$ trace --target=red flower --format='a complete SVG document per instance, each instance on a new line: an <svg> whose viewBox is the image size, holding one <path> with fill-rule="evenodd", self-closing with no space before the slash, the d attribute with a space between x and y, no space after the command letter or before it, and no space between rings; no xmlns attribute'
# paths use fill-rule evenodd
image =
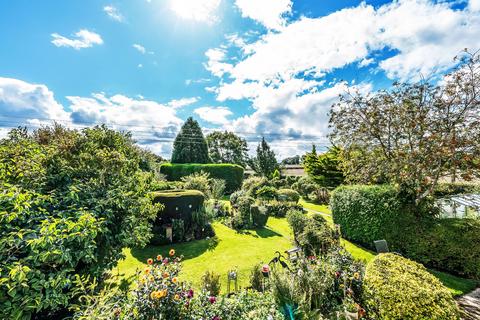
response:
<svg viewBox="0 0 480 320"><path fill-rule="evenodd" d="M209 297L209 302L212 304L216 302L216 297L212 296Z"/></svg>
<svg viewBox="0 0 480 320"><path fill-rule="evenodd" d="M153 263L153 259L149 258L147 261L148 265L152 265Z"/></svg>

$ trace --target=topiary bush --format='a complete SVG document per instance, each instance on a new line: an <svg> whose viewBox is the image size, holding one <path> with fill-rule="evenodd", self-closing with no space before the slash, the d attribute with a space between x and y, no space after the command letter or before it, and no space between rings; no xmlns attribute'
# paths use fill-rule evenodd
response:
<svg viewBox="0 0 480 320"><path fill-rule="evenodd" d="M456 303L448 289L442 285L438 279L427 271L422 265L392 253L378 254L367 266L363 284L364 298L364 305L369 319L459 319L459 312Z"/></svg>
<svg viewBox="0 0 480 320"><path fill-rule="evenodd" d="M299 178L295 183L292 184L292 189L293 189L299 193L302 197L307 198L318 188L318 185L310 178L306 176Z"/></svg>
<svg viewBox="0 0 480 320"><path fill-rule="evenodd" d="M277 189L274 187L268 186L264 186L256 191L255 195L256 197L257 198L265 200L272 200L277 198Z"/></svg>
<svg viewBox="0 0 480 320"><path fill-rule="evenodd" d="M266 214L265 209L258 206L252 205L250 208L251 215L252 219L252 222L254 226L259 228L264 227L267 223L268 219L268 215Z"/></svg>
<svg viewBox="0 0 480 320"><path fill-rule="evenodd" d="M268 216L279 217L285 217L288 211L292 209L303 211L303 207L300 205L296 203L292 202L282 202L275 200L274 200L267 202L263 203L267 211L266 212Z"/></svg>
<svg viewBox="0 0 480 320"><path fill-rule="evenodd" d="M186 230L192 226L192 213L198 210L203 206L204 200L204 194L197 190L166 190L168 191L153 192L151 195L153 203L161 203L164 207L158 214L154 225L161 225L172 222L172 219L183 219Z"/></svg>
<svg viewBox="0 0 480 320"><path fill-rule="evenodd" d="M292 189L279 189L277 193L277 199L280 201L294 202L296 203L298 202L300 198L300 194L296 191Z"/></svg>
<svg viewBox="0 0 480 320"><path fill-rule="evenodd" d="M263 177L253 176L244 180L242 186L242 190L244 190L249 196L254 197L256 196L257 190L258 190L263 187L267 186L271 186L270 182L267 178Z"/></svg>
<svg viewBox="0 0 480 320"><path fill-rule="evenodd" d="M250 209L255 200L250 197L241 197L237 199L237 203L235 204L234 209L231 225L234 229L244 229L252 227L251 214Z"/></svg>
<svg viewBox="0 0 480 320"><path fill-rule="evenodd" d="M233 164L178 164L166 163L161 165L160 172L166 176L167 180L172 181L180 180L183 177L202 171L209 174L210 178L225 180L227 193L231 193L241 188L244 175L244 170L241 166Z"/></svg>

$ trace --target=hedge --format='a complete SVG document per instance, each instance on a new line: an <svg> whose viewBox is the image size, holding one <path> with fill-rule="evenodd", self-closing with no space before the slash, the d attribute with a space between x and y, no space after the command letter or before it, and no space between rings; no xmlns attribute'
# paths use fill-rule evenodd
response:
<svg viewBox="0 0 480 320"><path fill-rule="evenodd" d="M386 239L391 251L399 252L408 257L431 267L470 278L480 279L480 221L469 219L438 219L431 216L417 216L408 207L403 205L395 188L389 185L375 186L343 186L338 188L333 192L331 202L332 214L334 223L341 225L342 237L374 250L373 240Z"/></svg>
<svg viewBox="0 0 480 320"><path fill-rule="evenodd" d="M166 163L161 165L160 172L166 176L167 180L171 181L175 181L179 180L183 177L193 173L202 171L208 173L211 178L221 179L225 180L227 193L231 193L241 188L244 176L244 170L241 166L233 164L176 164Z"/></svg>
<svg viewBox="0 0 480 320"><path fill-rule="evenodd" d="M185 221L185 226L190 226L192 219L192 212L199 210L203 205L205 196L202 192L195 190L169 190L165 191L152 192L151 196L154 203L161 203L164 205L164 209L159 212L155 225L159 226L166 223L171 223L173 219L181 219Z"/></svg>
<svg viewBox="0 0 480 320"><path fill-rule="evenodd" d="M422 265L392 253L379 254L367 265L363 285L363 291L364 305L369 319L459 319L459 312L456 303L448 289L434 276L427 271Z"/></svg>

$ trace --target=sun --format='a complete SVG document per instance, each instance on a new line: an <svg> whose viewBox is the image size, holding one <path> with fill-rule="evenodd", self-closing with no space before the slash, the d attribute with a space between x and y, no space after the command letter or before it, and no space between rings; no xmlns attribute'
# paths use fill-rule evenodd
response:
<svg viewBox="0 0 480 320"><path fill-rule="evenodd" d="M196 21L201 22L212 23L216 22L218 18L216 14L219 6L222 0L170 0L170 7L173 12L179 17L183 19Z"/></svg>

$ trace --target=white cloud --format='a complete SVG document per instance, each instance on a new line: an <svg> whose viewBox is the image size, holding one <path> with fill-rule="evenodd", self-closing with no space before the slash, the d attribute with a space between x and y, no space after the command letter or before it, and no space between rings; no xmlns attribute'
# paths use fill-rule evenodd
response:
<svg viewBox="0 0 480 320"><path fill-rule="evenodd" d="M480 0L470 0L468 6L468 8L472 11L480 11Z"/></svg>
<svg viewBox="0 0 480 320"><path fill-rule="evenodd" d="M117 8L112 5L106 5L108 6L104 6L103 11L112 19L119 22L123 22L124 20L124 18Z"/></svg>
<svg viewBox="0 0 480 320"><path fill-rule="evenodd" d="M170 0L170 7L173 12L178 16L183 19L191 20L199 22L205 22L209 24L213 24L218 20L217 11L220 4L222 0Z"/></svg>
<svg viewBox="0 0 480 320"><path fill-rule="evenodd" d="M220 77L227 72L231 72L233 65L228 63L223 62L226 57L226 53L224 49L216 48L207 50L205 54L209 61L205 64L205 68L209 71L215 76Z"/></svg>
<svg viewBox="0 0 480 320"><path fill-rule="evenodd" d="M69 119L68 114L59 103L55 100L54 95L45 85L37 84L31 84L20 80L0 77L0 117L3 121L2 126L16 126L30 123L37 124L46 122L50 122L50 120L65 121Z"/></svg>
<svg viewBox="0 0 480 320"><path fill-rule="evenodd" d="M262 24L268 29L279 30L286 24L285 16L291 12L292 4L292 0L236 0L235 3L240 10L242 17L248 17Z"/></svg>
<svg viewBox="0 0 480 320"><path fill-rule="evenodd" d="M213 124L222 125L223 125L229 122L230 121L226 118L234 114L226 107L218 107L204 106L206 107L201 107L194 110L194 114L195 113L202 119Z"/></svg>
<svg viewBox="0 0 480 320"><path fill-rule="evenodd" d="M195 103L199 101L199 98L197 97L192 97L188 98L184 98L172 100L168 103L168 106L173 108L176 109L184 107Z"/></svg>
<svg viewBox="0 0 480 320"><path fill-rule="evenodd" d="M85 29L81 29L81 30L74 34L75 39L71 39L56 33L51 34L53 40L51 41L55 46L60 47L70 47L78 50L83 48L87 48L91 47L96 44L100 45L103 44L103 40L99 34L89 31Z"/></svg>
<svg viewBox="0 0 480 320"><path fill-rule="evenodd" d="M141 53L144 54L146 53L146 51L145 47L141 46L143 45L138 44L134 44L131 46Z"/></svg>

